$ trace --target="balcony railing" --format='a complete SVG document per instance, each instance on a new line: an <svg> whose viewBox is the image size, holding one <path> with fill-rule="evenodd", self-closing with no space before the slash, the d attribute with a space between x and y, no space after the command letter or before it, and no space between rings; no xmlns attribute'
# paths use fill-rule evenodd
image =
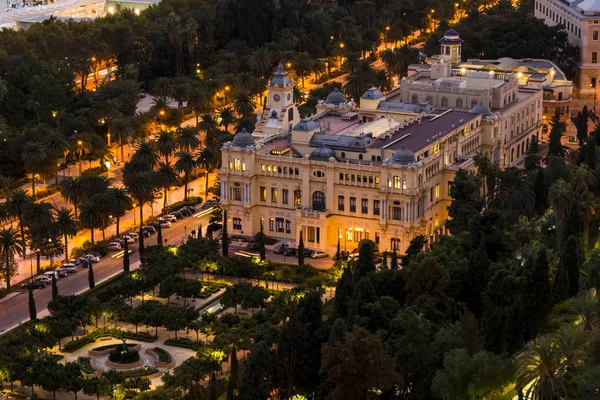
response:
<svg viewBox="0 0 600 400"><path fill-rule="evenodd" d="M321 213L322 214L326 216L328 212L329 211L325 210L319 211L306 208L303 208L301 212L302 217L305 217L318 219L321 217Z"/></svg>

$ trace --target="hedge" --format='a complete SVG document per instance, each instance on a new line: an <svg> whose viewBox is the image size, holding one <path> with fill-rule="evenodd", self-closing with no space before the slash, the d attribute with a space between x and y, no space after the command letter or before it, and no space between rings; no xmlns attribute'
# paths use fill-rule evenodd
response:
<svg viewBox="0 0 600 400"><path fill-rule="evenodd" d="M157 367L152 367L147 370L143 368L134 370L128 372L124 372L120 373L124 378L145 377L156 373L159 371Z"/></svg>
<svg viewBox="0 0 600 400"><path fill-rule="evenodd" d="M166 363L170 363L172 358L171 357L170 353L163 349L159 347L155 347L153 350L155 351L159 358L159 361L162 362Z"/></svg>
<svg viewBox="0 0 600 400"><path fill-rule="evenodd" d="M166 214L178 210L185 206L193 206L198 204L202 202L202 198L197 196L195 197L190 197L186 200L179 201L172 204L166 207L166 213L163 214Z"/></svg>
<svg viewBox="0 0 600 400"><path fill-rule="evenodd" d="M102 351L110 349L115 349L123 345L119 343L116 344L106 345L98 347L91 349L94 351ZM137 344L128 343L126 344L128 348L132 348L136 346Z"/></svg>
<svg viewBox="0 0 600 400"><path fill-rule="evenodd" d="M124 339L136 340L146 342L152 342L156 340L156 337L146 332L141 332L137 334L133 332L111 328L100 328L85 336L67 343L63 346L63 351L68 352L73 352L83 347L88 344L94 343L99 337L106 336L110 336L116 339ZM112 344L107 346L102 346L107 348L113 346Z"/></svg>
<svg viewBox="0 0 600 400"><path fill-rule="evenodd" d="M88 374L93 374L96 372L95 371L91 366L89 357L78 357L77 362L79 364L82 371Z"/></svg>
<svg viewBox="0 0 600 400"><path fill-rule="evenodd" d="M170 338L165 341L164 344L176 347L186 348L191 349L195 351L199 350L203 347L202 343L198 342L195 342L189 339L185 338L177 338L179 339Z"/></svg>
<svg viewBox="0 0 600 400"><path fill-rule="evenodd" d="M63 346L63 351L66 352L70 353L75 351L83 347L88 344L94 343L96 338L92 338L88 335L78 339L71 341L67 343Z"/></svg>

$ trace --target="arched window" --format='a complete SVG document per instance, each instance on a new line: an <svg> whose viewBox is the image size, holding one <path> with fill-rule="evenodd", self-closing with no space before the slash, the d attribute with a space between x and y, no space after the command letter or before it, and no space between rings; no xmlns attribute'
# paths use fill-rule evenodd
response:
<svg viewBox="0 0 600 400"><path fill-rule="evenodd" d="M381 160L381 156L377 156L377 161L380 162Z"/></svg>
<svg viewBox="0 0 600 400"><path fill-rule="evenodd" d="M426 100L428 104L429 103L431 105L433 105L433 100L432 96L427 96Z"/></svg>
<svg viewBox="0 0 600 400"><path fill-rule="evenodd" d="M477 100L474 99L474 100L471 101L471 108L474 108L478 103L477 104Z"/></svg>
<svg viewBox="0 0 600 400"><path fill-rule="evenodd" d="M463 100L459 98L459 99L456 100L456 108L461 109L463 108Z"/></svg>
<svg viewBox="0 0 600 400"><path fill-rule="evenodd" d="M325 195L323 191L316 191L313 193L312 204L312 209L318 211L323 211L326 209L325 206Z"/></svg>
<svg viewBox="0 0 600 400"><path fill-rule="evenodd" d="M293 107L288 110L288 121L293 121L294 117L294 111Z"/></svg>
<svg viewBox="0 0 600 400"><path fill-rule="evenodd" d="M446 97L442 97L441 102L441 106L443 107L447 107L448 105L448 101Z"/></svg>
<svg viewBox="0 0 600 400"><path fill-rule="evenodd" d="M412 104L418 104L418 97L417 95L413 95L412 98Z"/></svg>
<svg viewBox="0 0 600 400"><path fill-rule="evenodd" d="M374 154L371 158L371 161L376 161L376 158Z"/></svg>
<svg viewBox="0 0 600 400"><path fill-rule="evenodd" d="M359 160L363 160L363 155L361 154L359 154Z"/></svg>
<svg viewBox="0 0 600 400"><path fill-rule="evenodd" d="M341 158L345 158L345 152L341 152Z"/></svg>

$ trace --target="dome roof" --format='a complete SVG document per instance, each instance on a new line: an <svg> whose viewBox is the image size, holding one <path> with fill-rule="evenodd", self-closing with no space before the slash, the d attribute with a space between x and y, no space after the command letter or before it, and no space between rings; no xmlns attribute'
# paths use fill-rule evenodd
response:
<svg viewBox="0 0 600 400"><path fill-rule="evenodd" d="M361 97L362 99L373 100L383 97L384 95L382 92L375 87L370 87Z"/></svg>
<svg viewBox="0 0 600 400"><path fill-rule="evenodd" d="M499 70L507 71L511 71L519 67L519 63L515 60L513 58L507 57L503 57L501 58L500 58L494 63Z"/></svg>
<svg viewBox="0 0 600 400"><path fill-rule="evenodd" d="M309 118L304 118L297 124L293 127L293 130L298 131L311 131L318 128L318 124L313 120Z"/></svg>
<svg viewBox="0 0 600 400"><path fill-rule="evenodd" d="M326 104L330 104L339 105L347 102L345 95L336 87L327 97L325 102Z"/></svg>
<svg viewBox="0 0 600 400"><path fill-rule="evenodd" d="M452 29L451 29L446 32L445 32L443 37L439 40L440 43L445 44L459 44L465 42L459 37L459 33Z"/></svg>
<svg viewBox="0 0 600 400"><path fill-rule="evenodd" d="M415 161L415 157L414 153L405 146L403 146L394 152L394 153L392 157L392 161L393 163L404 164L404 165L414 163Z"/></svg>
<svg viewBox="0 0 600 400"><path fill-rule="evenodd" d="M241 148L245 148L249 146L253 146L255 143L254 137L249 133L247 131L244 127L242 131L234 135L233 141L233 145Z"/></svg>
<svg viewBox="0 0 600 400"><path fill-rule="evenodd" d="M480 103L475 106L470 110L470 114L475 114L490 115L491 111L489 107L485 105L481 100Z"/></svg>
<svg viewBox="0 0 600 400"><path fill-rule="evenodd" d="M329 160L330 157L335 157L335 152L331 149L323 145L321 147L316 149L311 152L310 158L311 158L319 160Z"/></svg>
<svg viewBox="0 0 600 400"><path fill-rule="evenodd" d="M270 86L275 86L284 87L292 84L291 80L288 78L287 74L284 70L283 64L279 64L278 68L274 75L273 76L270 81Z"/></svg>

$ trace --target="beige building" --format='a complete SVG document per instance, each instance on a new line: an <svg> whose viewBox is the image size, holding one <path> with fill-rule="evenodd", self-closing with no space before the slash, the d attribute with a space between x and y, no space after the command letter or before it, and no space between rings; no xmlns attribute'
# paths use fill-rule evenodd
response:
<svg viewBox="0 0 600 400"><path fill-rule="evenodd" d="M536 17L542 19L549 26L563 25L568 33L568 39L571 44L576 45L580 48L578 87L581 93L595 94L600 81L600 65L599 61L600 47L600 1L596 0L536 0L534 9Z"/></svg>

